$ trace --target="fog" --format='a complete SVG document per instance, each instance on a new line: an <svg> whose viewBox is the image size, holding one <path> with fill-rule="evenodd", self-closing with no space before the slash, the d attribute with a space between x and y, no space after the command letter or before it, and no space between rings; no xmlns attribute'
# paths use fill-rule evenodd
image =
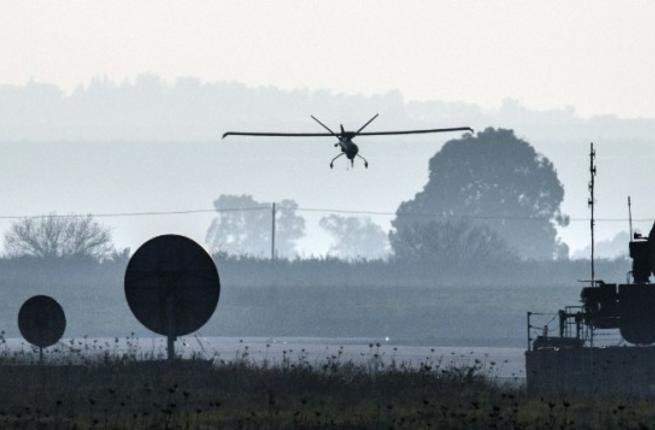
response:
<svg viewBox="0 0 655 430"><path fill-rule="evenodd" d="M319 220L337 210L384 212L366 215L387 231L398 205L421 191L428 179L428 162L448 140L462 137L458 134L399 137L362 137L357 140L371 167L338 163L333 170L327 165L335 152L332 139L220 138L228 130L281 131L322 131L308 116L312 113L331 126L356 129L375 113L381 113L369 130L464 126L509 128L551 160L564 187L563 212L573 217L569 226L559 228L560 238L569 244L575 258L585 257L588 242L587 197L589 141L595 141L598 153L597 205L599 248L627 229L626 195L632 196L635 225L647 234L655 206L645 185L655 179L649 165L655 119L581 118L571 107L553 111L532 111L509 99L495 111L468 104L439 102L408 102L397 92L368 96L346 95L325 91L289 91L224 82L205 83L191 77L168 82L146 74L132 82L115 83L101 78L68 94L54 85L32 82L22 86L0 86L0 179L5 197L0 225L5 232L22 215L89 213L111 229L115 247L135 249L148 238L165 233L185 234L207 247L207 231L215 216L213 203L220 195L250 195L258 202L296 201L307 228L295 251L300 257L323 256L334 246L330 234L319 226ZM523 346L526 310L550 311L577 302L579 291L574 281L588 277L587 261L501 263L484 261L474 267L438 263L410 265L393 261L349 263L317 259L296 262L228 259L215 255L224 288L219 310L202 333L209 336L259 336L390 337L401 342L449 345ZM45 291L58 297L70 315L70 336L147 333L129 313L121 289L126 259L106 262L4 259L5 328L15 336L14 311L29 295ZM626 259L602 263L598 271L609 281L623 279L630 265ZM266 237L257 256L266 257L271 243Z"/></svg>
<svg viewBox="0 0 655 430"><path fill-rule="evenodd" d="M610 116L582 118L570 107L548 111L534 111L508 99L498 109L486 110L472 104L439 102L408 102L397 92L368 96L338 94L330 91L285 91L270 87L250 87L234 82L204 82L194 78L180 78L169 83L152 74L119 83L99 78L68 93L48 83L30 82L21 86L0 86L0 139L1 143L0 180L7 197L1 215L34 215L48 213L112 213L211 209L213 200L222 194L249 194L259 201L295 200L301 207L395 212L399 204L421 190L427 179L427 161L455 134L403 137L362 137L356 141L372 165L366 171L360 164L351 169L343 163L330 170L327 163L335 153L331 139L219 138L226 130L297 131L322 131L308 116L312 113L331 126L356 129L378 111L381 116L370 126L371 130L434 127L470 126L480 131L488 126L510 128L553 162L566 191L562 211L575 219L568 227L560 228L560 236L574 251L588 245L588 224L581 218L587 217L588 143L593 140L598 148L597 211L600 218L627 218L626 196L632 194L634 215L642 231L648 230L655 206L644 184L655 179L649 165L655 119L623 119ZM203 242L213 214L107 218L118 246L135 248L149 237L162 232L178 232ZM318 220L327 213L304 213L307 223L306 237L298 244L298 255L324 255L331 246L329 235L318 227ZM627 227L627 221L598 222L598 239L608 240ZM372 219L388 231L391 216L381 215ZM0 225L6 229L11 220L4 220Z"/></svg>

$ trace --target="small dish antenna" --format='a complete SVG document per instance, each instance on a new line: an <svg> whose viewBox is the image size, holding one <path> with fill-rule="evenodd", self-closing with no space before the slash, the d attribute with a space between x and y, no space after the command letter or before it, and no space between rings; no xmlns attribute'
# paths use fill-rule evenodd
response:
<svg viewBox="0 0 655 430"><path fill-rule="evenodd" d="M65 314L62 307L57 301L50 297L45 295L38 295L30 298L24 302L19 311L18 316L18 325L21 335L31 344L39 347L39 358L41 363L43 360L43 349L57 343L64 334L66 326L66 321Z"/></svg>
<svg viewBox="0 0 655 430"><path fill-rule="evenodd" d="M210 255L198 244L189 238L179 235L170 234L158 236L145 242L130 259L125 273L124 286L128 306L140 323L153 332L168 337L168 360L174 360L174 343L176 338L196 331L204 325L213 314L218 303L220 292L220 283L218 271Z"/></svg>

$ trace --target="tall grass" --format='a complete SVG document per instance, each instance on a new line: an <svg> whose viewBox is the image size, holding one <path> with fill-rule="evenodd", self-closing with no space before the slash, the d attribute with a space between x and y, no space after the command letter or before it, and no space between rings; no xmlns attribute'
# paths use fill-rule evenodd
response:
<svg viewBox="0 0 655 430"><path fill-rule="evenodd" d="M343 360L338 352L312 363L301 353L284 355L282 360L257 364L250 360L247 345L230 361L218 358L179 360L169 363L135 349L117 353L109 346L88 347L85 351L62 348L49 354L42 365L35 361L34 352L28 349L21 353L5 349L0 354L0 428L39 429L198 429L223 428L248 429L271 428L395 428L402 429L433 428L481 429L498 428L530 429L577 428L647 428L655 426L655 405L645 399L558 398L528 398L520 387L503 385L494 379L494 364L473 359L446 365L437 357L428 357L417 365L380 361L376 346L372 345L366 364L356 364Z"/></svg>

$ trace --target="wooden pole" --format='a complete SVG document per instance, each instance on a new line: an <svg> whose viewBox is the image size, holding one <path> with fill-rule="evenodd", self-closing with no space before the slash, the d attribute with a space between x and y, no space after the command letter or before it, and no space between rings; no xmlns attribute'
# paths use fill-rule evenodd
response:
<svg viewBox="0 0 655 430"><path fill-rule="evenodd" d="M271 235L271 258L272 262L276 258L275 253L275 247L276 225L276 204L274 201L272 204L272 214Z"/></svg>

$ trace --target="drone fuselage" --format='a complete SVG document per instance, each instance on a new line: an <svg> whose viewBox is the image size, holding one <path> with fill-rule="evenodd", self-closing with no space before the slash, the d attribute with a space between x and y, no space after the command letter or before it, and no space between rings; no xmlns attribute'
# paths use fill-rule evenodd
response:
<svg viewBox="0 0 655 430"><path fill-rule="evenodd" d="M359 151L358 147L352 140L352 136L345 136L340 138L338 145L340 146L341 150L346 156L349 160L353 161L357 155Z"/></svg>

